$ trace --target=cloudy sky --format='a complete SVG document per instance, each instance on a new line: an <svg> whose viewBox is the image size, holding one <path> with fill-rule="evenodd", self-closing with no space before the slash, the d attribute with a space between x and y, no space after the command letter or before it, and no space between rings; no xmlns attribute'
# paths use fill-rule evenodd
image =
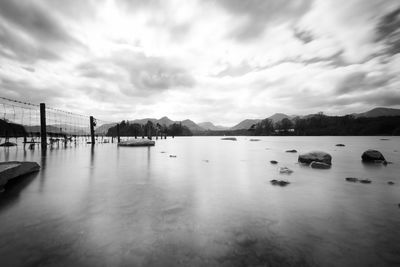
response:
<svg viewBox="0 0 400 267"><path fill-rule="evenodd" d="M341 114L364 111L379 106L400 108L400 2L396 0L357 0L353 1L321 0L295 0L291 1L273 0L204 0L200 1L134 0L85 1L81 0L60 0L36 1L0 0L0 96L37 103L44 102L54 107L111 121L149 117L161 117L165 115L175 120L191 119L197 122L208 121L229 126L247 118L265 118L276 112L299 115L323 111L327 114Z"/></svg>

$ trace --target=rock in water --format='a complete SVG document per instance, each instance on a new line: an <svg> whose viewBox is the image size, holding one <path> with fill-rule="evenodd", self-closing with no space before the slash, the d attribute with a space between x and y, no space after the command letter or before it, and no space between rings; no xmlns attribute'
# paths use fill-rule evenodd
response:
<svg viewBox="0 0 400 267"><path fill-rule="evenodd" d="M257 141L262 141L259 139L251 139L248 141L254 141L252 142Z"/></svg>
<svg viewBox="0 0 400 267"><path fill-rule="evenodd" d="M345 147L345 145L343 144L336 144L337 147Z"/></svg>
<svg viewBox="0 0 400 267"><path fill-rule="evenodd" d="M289 174L293 173L293 170L292 170L287 167L281 167L280 169L280 173L283 174Z"/></svg>
<svg viewBox="0 0 400 267"><path fill-rule="evenodd" d="M273 164L277 164L279 162L275 160L271 160L270 163Z"/></svg>
<svg viewBox="0 0 400 267"><path fill-rule="evenodd" d="M310 167L316 169L330 169L331 167L331 165L329 164L325 164L327 163L313 161L312 163L311 161Z"/></svg>
<svg viewBox="0 0 400 267"><path fill-rule="evenodd" d="M381 163L386 161L384 157L380 151L370 149L364 152L363 153L361 157L363 162L377 163Z"/></svg>
<svg viewBox="0 0 400 267"><path fill-rule="evenodd" d="M390 185L394 185L394 182L393 181L389 181L388 184Z"/></svg>
<svg viewBox="0 0 400 267"><path fill-rule="evenodd" d="M332 159L331 155L325 152L319 151L313 151L299 155L298 160L298 162L303 163L309 164L313 162L320 162L325 163L331 165L331 161Z"/></svg>
<svg viewBox="0 0 400 267"><path fill-rule="evenodd" d="M146 139L135 139L131 140L118 143L118 146L134 146L132 147L141 146L153 146L155 145L155 141L150 140Z"/></svg>
<svg viewBox="0 0 400 267"><path fill-rule="evenodd" d="M351 182L357 182L360 180L358 178L352 177L349 177L345 178L346 181Z"/></svg>
<svg viewBox="0 0 400 267"><path fill-rule="evenodd" d="M285 186L289 184L290 184L290 182L282 180L278 180L274 179L269 182L273 185L284 186Z"/></svg>
<svg viewBox="0 0 400 267"><path fill-rule="evenodd" d="M297 153L297 150L293 149L291 150L286 150L287 153Z"/></svg>
<svg viewBox="0 0 400 267"><path fill-rule="evenodd" d="M234 137L228 137L224 138L221 138L221 140L228 140L232 141L236 141L238 140Z"/></svg>
<svg viewBox="0 0 400 267"><path fill-rule="evenodd" d="M34 162L24 162L12 161L10 162L4 162L0 163L0 188L4 186L9 180L23 175L38 171L40 170L40 167L38 163Z"/></svg>

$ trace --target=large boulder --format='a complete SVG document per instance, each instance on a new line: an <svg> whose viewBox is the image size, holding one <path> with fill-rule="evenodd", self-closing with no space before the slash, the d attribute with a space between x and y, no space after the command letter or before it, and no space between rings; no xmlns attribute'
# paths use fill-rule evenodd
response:
<svg viewBox="0 0 400 267"><path fill-rule="evenodd" d="M369 149L369 150L364 151L361 157L363 162L385 162L385 159L381 152L380 152L376 150Z"/></svg>
<svg viewBox="0 0 400 267"><path fill-rule="evenodd" d="M325 152L319 151L313 151L299 155L298 160L298 162L303 163L310 164L313 162L320 162L325 163L331 165L331 161L332 159L331 155Z"/></svg>

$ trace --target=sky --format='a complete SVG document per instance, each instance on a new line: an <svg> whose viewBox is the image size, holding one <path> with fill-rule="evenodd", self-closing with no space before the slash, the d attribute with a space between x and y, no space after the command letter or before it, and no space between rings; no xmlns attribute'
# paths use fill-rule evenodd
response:
<svg viewBox="0 0 400 267"><path fill-rule="evenodd" d="M65 0L0 0L0 96L35 103L43 102L53 107L110 121L127 119L168 117L174 120L190 119L196 122L210 121L216 124L231 126L244 119L265 118L277 112L293 115L304 115L321 111L329 115L342 115L355 112L363 112L376 107L400 108L400 2L396 0L295 0L291 1L273 0L182 0L178 1L158 0L107 0L101 1Z"/></svg>

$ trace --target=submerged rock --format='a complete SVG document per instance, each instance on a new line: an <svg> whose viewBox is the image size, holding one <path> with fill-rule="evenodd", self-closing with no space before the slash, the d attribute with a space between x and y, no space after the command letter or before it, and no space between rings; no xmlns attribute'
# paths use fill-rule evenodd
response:
<svg viewBox="0 0 400 267"><path fill-rule="evenodd" d="M292 170L287 167L281 167L280 169L280 173L283 174L289 174L293 173L293 170Z"/></svg>
<svg viewBox="0 0 400 267"><path fill-rule="evenodd" d="M310 164L313 162L320 162L325 163L331 165L331 161L332 159L331 155L325 152L319 151L311 151L311 152L300 154L298 158L298 162L303 163Z"/></svg>
<svg viewBox="0 0 400 267"><path fill-rule="evenodd" d="M34 162L24 162L12 161L10 162L4 162L0 163L0 188L1 188L11 179L27 174L41 170L40 169L40 167L38 163Z"/></svg>
<svg viewBox="0 0 400 267"><path fill-rule="evenodd" d="M262 141L259 139L251 139L248 141Z"/></svg>
<svg viewBox="0 0 400 267"><path fill-rule="evenodd" d="M332 165L321 162L313 161L312 163L311 161L310 167L316 169L329 169L332 167L330 166Z"/></svg>
<svg viewBox="0 0 400 267"><path fill-rule="evenodd" d="M178 157L175 155L169 155L169 157L174 158Z"/></svg>
<svg viewBox="0 0 400 267"><path fill-rule="evenodd" d="M278 161L274 160L271 160L270 163L273 164L278 164Z"/></svg>
<svg viewBox="0 0 400 267"><path fill-rule="evenodd" d="M345 145L343 144L336 144L337 147L345 147Z"/></svg>
<svg viewBox="0 0 400 267"><path fill-rule="evenodd" d="M385 158L384 157L380 151L376 150L369 149L364 152L363 153L361 157L363 162L374 163L382 163L386 162Z"/></svg>
<svg viewBox="0 0 400 267"><path fill-rule="evenodd" d="M237 141L237 138L233 137L224 137L226 138L221 138L221 140L228 140L233 141Z"/></svg>
<svg viewBox="0 0 400 267"><path fill-rule="evenodd" d="M290 184L290 182L282 180L278 180L274 179L269 182L273 185L281 186L285 186L289 184Z"/></svg>
<svg viewBox="0 0 400 267"><path fill-rule="evenodd" d="M297 150L293 149L291 150L286 150L287 153L297 153Z"/></svg>
<svg viewBox="0 0 400 267"><path fill-rule="evenodd" d="M390 185L394 185L395 183L392 181L391 181L386 182Z"/></svg>
<svg viewBox="0 0 400 267"><path fill-rule="evenodd" d="M351 182L357 182L360 180L358 178L352 177L349 177L345 178L346 181Z"/></svg>
<svg viewBox="0 0 400 267"><path fill-rule="evenodd" d="M361 183L368 184L372 183L371 182L371 180L367 179L362 179L358 181Z"/></svg>

